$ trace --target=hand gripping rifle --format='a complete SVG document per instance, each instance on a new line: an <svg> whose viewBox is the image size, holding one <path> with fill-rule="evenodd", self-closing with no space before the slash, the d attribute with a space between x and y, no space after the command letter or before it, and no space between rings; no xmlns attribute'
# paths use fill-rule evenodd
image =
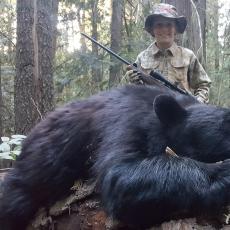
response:
<svg viewBox="0 0 230 230"><path fill-rule="evenodd" d="M115 57L122 62L128 65L132 66L132 69L138 71L136 72L140 73L140 80L148 84L163 85L170 89L186 95L191 95L186 91L180 88L166 79L159 73L152 70L149 75L145 73L141 70L136 67L134 62L134 64L132 64L130 63L118 55L108 48L104 46L94 39L90 37L86 34L81 32L82 35L87 38L100 47L105 50L110 54Z"/></svg>

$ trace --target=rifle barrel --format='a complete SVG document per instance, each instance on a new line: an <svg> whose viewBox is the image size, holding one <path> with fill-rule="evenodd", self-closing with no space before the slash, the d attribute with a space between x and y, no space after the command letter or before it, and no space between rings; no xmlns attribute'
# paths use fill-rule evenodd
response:
<svg viewBox="0 0 230 230"><path fill-rule="evenodd" d="M121 61L128 65L133 65L130 63L126 60L121 57L115 53L110 49L99 43L93 38L90 37L86 34L82 32L81 33L81 34L90 40L95 43L100 47L107 51L107 52L111 54Z"/></svg>

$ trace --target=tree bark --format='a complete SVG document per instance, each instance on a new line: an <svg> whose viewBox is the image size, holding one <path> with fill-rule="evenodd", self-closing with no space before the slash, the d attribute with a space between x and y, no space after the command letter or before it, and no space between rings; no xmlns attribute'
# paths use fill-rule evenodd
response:
<svg viewBox="0 0 230 230"><path fill-rule="evenodd" d="M219 10L218 1L216 0L214 2L213 0L214 10L213 8L215 17L213 17L214 23L213 28L213 32L215 48L214 47L215 51L215 60L214 62L215 70L218 71L220 66L219 67L220 61L220 47L218 35L219 18Z"/></svg>
<svg viewBox="0 0 230 230"><path fill-rule="evenodd" d="M202 49L203 53L201 58L200 59L200 60L204 67L206 66L206 18L207 20L206 13L206 8L207 10L206 4L206 0L199 0L194 1L196 5L200 19L201 26L202 42Z"/></svg>
<svg viewBox="0 0 230 230"><path fill-rule="evenodd" d="M2 74L1 69L1 61L0 63L0 137L4 136L3 135L3 126L2 122L3 110L3 104L2 93L2 89L1 78L2 80L1 72ZM1 144L1 140L0 138L0 142Z"/></svg>
<svg viewBox="0 0 230 230"><path fill-rule="evenodd" d="M84 33L85 33L85 8L84 10L85 4L85 0L81 0L81 1L78 7L77 13L77 17L79 26L79 30ZM84 54L86 52L87 48L87 47L84 36L81 36L80 38L81 50Z"/></svg>
<svg viewBox="0 0 230 230"><path fill-rule="evenodd" d="M122 21L123 15L124 1L122 0L113 0L112 3L112 11L111 30L111 51L112 49L115 53L119 53L121 49L122 35ZM109 83L109 87L111 87L119 82L121 77L121 63L116 60L112 55L110 58L112 64L110 67Z"/></svg>
<svg viewBox="0 0 230 230"><path fill-rule="evenodd" d="M92 43L92 52L94 56L94 60L95 60L92 67L92 82L94 87L93 88L93 93L98 92L96 91L100 90L100 85L102 78L100 69L97 64L97 60L99 60L98 55L98 45ZM92 37L97 40L98 40L98 25L97 27L99 17L98 6L99 0L95 0L93 1L91 0L92 22Z"/></svg>
<svg viewBox="0 0 230 230"><path fill-rule="evenodd" d="M34 125L40 120L41 120L46 113L54 108L54 97L53 74L53 61L55 53L56 39L56 28L57 18L58 0L53 0L49 1L43 0L17 0L17 33L16 56L15 98L15 133L27 134Z"/></svg>

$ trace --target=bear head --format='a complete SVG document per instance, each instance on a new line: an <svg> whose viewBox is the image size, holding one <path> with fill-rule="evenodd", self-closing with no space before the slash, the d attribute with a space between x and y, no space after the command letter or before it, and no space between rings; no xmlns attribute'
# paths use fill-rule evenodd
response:
<svg viewBox="0 0 230 230"><path fill-rule="evenodd" d="M168 95L158 95L154 101L154 109L166 136L168 146L179 155L186 156L205 162L214 162L230 158L230 110L225 108L221 108L214 106L197 103L187 106L182 106L178 100Z"/></svg>

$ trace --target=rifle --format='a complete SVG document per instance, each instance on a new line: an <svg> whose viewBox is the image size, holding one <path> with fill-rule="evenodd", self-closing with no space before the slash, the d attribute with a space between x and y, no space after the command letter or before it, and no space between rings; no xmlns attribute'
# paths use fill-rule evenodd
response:
<svg viewBox="0 0 230 230"><path fill-rule="evenodd" d="M110 49L101 44L93 38L92 38L86 34L81 32L81 36L82 35L87 38L91 41L96 44L100 47L105 50L110 54L115 57L119 60L127 65L133 66L132 67L132 69L138 71L136 72L140 73L140 80L148 84L155 84L159 86L163 85L170 89L186 95L191 95L186 91L180 88L166 79L161 74L157 72L152 70L149 75L145 73L141 70L136 67L134 62L134 64L133 64L124 59Z"/></svg>

